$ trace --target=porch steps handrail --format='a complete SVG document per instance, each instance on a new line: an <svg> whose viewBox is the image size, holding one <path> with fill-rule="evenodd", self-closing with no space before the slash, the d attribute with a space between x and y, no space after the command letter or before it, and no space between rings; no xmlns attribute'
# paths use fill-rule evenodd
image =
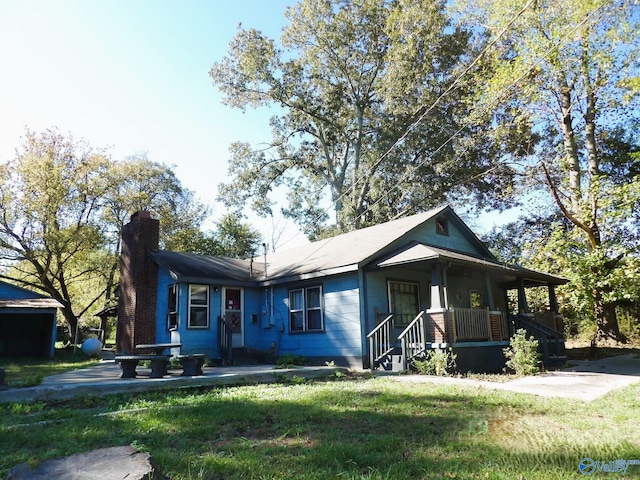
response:
<svg viewBox="0 0 640 480"><path fill-rule="evenodd" d="M392 337L393 325L393 314L389 314L386 318L375 327L367 336L369 340L370 367L373 371L378 365L380 360L384 358L395 349L395 341Z"/></svg>
<svg viewBox="0 0 640 480"><path fill-rule="evenodd" d="M539 341L539 345L541 349L543 365L550 366L554 363L554 359L565 359L565 342L564 335L560 332L525 316L519 314L512 317L516 328L524 328L530 336L531 335ZM555 346L553 356L550 352L550 345Z"/></svg>
<svg viewBox="0 0 640 480"><path fill-rule="evenodd" d="M403 370L407 370L409 361L423 354L426 350L425 322L424 317L425 312L421 311L398 336L398 340L401 342L402 354L402 362Z"/></svg>

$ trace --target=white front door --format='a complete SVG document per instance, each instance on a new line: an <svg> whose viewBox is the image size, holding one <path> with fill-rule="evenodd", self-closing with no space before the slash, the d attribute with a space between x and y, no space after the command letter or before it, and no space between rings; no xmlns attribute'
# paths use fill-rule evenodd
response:
<svg viewBox="0 0 640 480"><path fill-rule="evenodd" d="M243 293L242 289L234 288L225 288L224 293L223 316L227 323L231 327L232 333L232 347L244 347L243 324L243 313L242 309L243 301Z"/></svg>

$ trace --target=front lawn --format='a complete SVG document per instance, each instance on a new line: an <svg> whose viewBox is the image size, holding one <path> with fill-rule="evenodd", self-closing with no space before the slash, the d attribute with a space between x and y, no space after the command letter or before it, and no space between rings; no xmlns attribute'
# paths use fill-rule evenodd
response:
<svg viewBox="0 0 640 480"><path fill-rule="evenodd" d="M34 358L4 358L0 357L0 367L4 369L6 374L5 381L9 387L15 388L39 385L46 376L59 374L68 371L89 366L98 363L100 360L89 358L79 351L73 354L72 347L64 349L56 349L54 359Z"/></svg>
<svg viewBox="0 0 640 480"><path fill-rule="evenodd" d="M49 404L16 404L0 406L0 478L6 478L8 469L20 463L40 461L107 446L130 445L149 451L161 471L172 479L511 479L579 479L578 464L585 456L599 461L640 458L640 385L636 384L589 403L563 399L551 399L478 388L397 382L387 377L365 379L339 379L335 381L222 388L86 398ZM631 465L625 478L640 477L640 466Z"/></svg>

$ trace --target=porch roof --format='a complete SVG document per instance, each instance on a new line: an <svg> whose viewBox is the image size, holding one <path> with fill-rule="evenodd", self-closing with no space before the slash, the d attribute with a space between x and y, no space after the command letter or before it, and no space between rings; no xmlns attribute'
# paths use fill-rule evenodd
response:
<svg viewBox="0 0 640 480"><path fill-rule="evenodd" d="M520 266L503 263L484 258L475 257L468 254L452 251L421 243L411 243L374 264L376 268L382 268L426 262L443 261L462 266L466 265L504 275L501 280L508 286L518 280L524 280L526 286L531 286L543 284L561 285L569 282L565 278L525 268Z"/></svg>

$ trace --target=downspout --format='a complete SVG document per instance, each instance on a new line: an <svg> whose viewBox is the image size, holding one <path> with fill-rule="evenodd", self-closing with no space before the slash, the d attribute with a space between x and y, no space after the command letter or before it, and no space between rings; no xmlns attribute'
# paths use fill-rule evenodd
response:
<svg viewBox="0 0 640 480"><path fill-rule="evenodd" d="M274 289L273 285L270 285L270 310L269 325L275 325L274 306Z"/></svg>

